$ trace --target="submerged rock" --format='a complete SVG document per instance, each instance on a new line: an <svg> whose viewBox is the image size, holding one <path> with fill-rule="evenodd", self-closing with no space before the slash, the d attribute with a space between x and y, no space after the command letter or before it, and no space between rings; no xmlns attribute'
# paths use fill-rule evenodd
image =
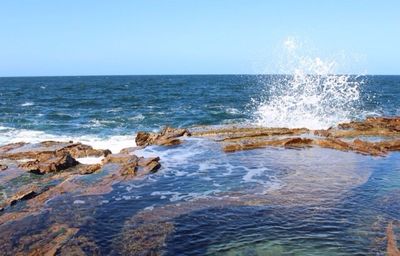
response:
<svg viewBox="0 0 400 256"><path fill-rule="evenodd" d="M8 167L8 166L4 164L0 164L0 171L6 170Z"/></svg>
<svg viewBox="0 0 400 256"><path fill-rule="evenodd" d="M117 239L120 241L116 241L117 247L120 251L119 254L126 255L161 255L167 238L169 234L173 233L174 227L171 222L159 222L157 223L144 224L137 227L133 227L128 224L124 229L122 235Z"/></svg>
<svg viewBox="0 0 400 256"><path fill-rule="evenodd" d="M138 132L135 140L137 145L140 146L158 145L163 146L167 146L180 144L182 142L176 138L184 136L190 136L190 132L186 129L177 128L165 127L159 133L147 132Z"/></svg>
<svg viewBox="0 0 400 256"><path fill-rule="evenodd" d="M39 195L48 190L48 188L46 187L41 187L34 185L28 185L30 186L23 187L3 203L0 207L0 211L5 209L6 207L15 205L17 203L21 201L23 201L31 199Z"/></svg>
<svg viewBox="0 0 400 256"><path fill-rule="evenodd" d="M387 235L387 255L390 256L400 256L400 251L397 246L396 238L394 234L393 228L393 224L394 223L390 222L387 227L386 233Z"/></svg>

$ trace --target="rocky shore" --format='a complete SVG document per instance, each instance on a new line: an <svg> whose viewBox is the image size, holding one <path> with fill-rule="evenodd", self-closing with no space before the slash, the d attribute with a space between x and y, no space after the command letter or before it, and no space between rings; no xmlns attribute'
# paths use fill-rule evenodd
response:
<svg viewBox="0 0 400 256"><path fill-rule="evenodd" d="M45 207L47 203L69 193L75 195L103 195L111 192L116 185L127 180L138 179L155 174L161 167L162 160L158 157L142 157L137 155L137 151L149 146L176 147L185 142L185 137L208 139L220 143L221 149L228 154L239 151L266 148L304 149L316 147L353 152L365 155L384 157L393 151L400 151L400 117L371 117L361 121L343 123L325 130L311 130L304 128L270 128L241 125L195 127L189 129L165 127L159 133L147 132L137 132L136 144L117 152L112 152L107 149L97 149L79 142L44 141L39 143L29 143L21 142L0 146L0 230L2 234L0 241L0 249L11 254L48 255L65 254L84 255L88 250L94 254L98 253L96 246L85 237L77 236L80 225L70 226L62 222L53 221L46 231L32 235L33 230L26 233L18 229L13 230L13 223L23 223L46 211L51 211L50 207ZM124 253L141 253L151 251L151 247L159 248L165 241L167 235L172 232L173 228L169 221L160 226L161 231L153 235L154 240L146 247L140 232L154 232L155 227L145 230L130 231L126 227L122 236ZM393 230L393 224L389 223L387 229L387 255L399 255ZM78 159L93 157L100 159L98 163L84 164ZM140 247L137 242L129 244L130 239L142 242ZM18 243L10 242L9 237L17 239ZM203 207L211 202L197 203ZM238 204L232 200L227 204ZM77 224L84 220L77 218ZM269 197L264 203L272 201ZM176 214L180 210L172 210Z"/></svg>

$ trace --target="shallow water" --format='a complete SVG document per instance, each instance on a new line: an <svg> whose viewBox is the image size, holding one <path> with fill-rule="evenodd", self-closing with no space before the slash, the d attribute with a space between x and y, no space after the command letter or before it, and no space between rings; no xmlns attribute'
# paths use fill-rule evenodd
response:
<svg viewBox="0 0 400 256"><path fill-rule="evenodd" d="M135 180L127 180L114 185L111 192L100 195L83 195L78 192L67 193L47 202L39 214L0 226L0 235L13 237L11 245L17 246L23 237L42 232L56 222L80 229L75 236L84 237L94 243L100 255L124 255L129 253L122 243L127 242L140 248L142 242L131 238L136 231L167 255L384 255L386 248L385 229L390 221L400 221L400 153L392 153L385 157L371 157L348 152L314 148L300 150L290 149L261 149L226 154L222 151L220 144L207 139L187 138L182 145L167 148L152 146L135 153L145 156L160 156L162 168L155 174ZM261 90L275 77L243 76L120 76L116 77L82 77L0 78L0 144L18 141L39 141L47 139L79 140L101 148L110 148L114 153L123 147L134 146L135 131L156 129L165 124L181 127L215 124L254 122L254 106L251 102L261 97ZM368 113L399 115L400 76L367 76L361 91L359 106L363 111L353 114L357 119ZM111 168L100 173L77 178L89 187L115 170ZM84 249L89 254L92 244ZM0 172L0 182L9 182L3 179ZM28 182L20 179L11 182ZM23 208L23 203L14 210Z"/></svg>

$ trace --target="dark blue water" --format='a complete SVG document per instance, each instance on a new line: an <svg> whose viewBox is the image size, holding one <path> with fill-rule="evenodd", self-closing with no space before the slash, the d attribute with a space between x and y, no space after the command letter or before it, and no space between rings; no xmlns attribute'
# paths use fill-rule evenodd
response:
<svg viewBox="0 0 400 256"><path fill-rule="evenodd" d="M261 97L269 97L265 94L265 90L278 76L226 75L217 75L209 76L202 76L108 76L0 78L0 127L34 130L54 134L63 134L80 135L84 134L107 135L129 134L139 130L157 129L161 126L168 124L179 127L196 125L219 124L248 121L254 118L253 113L258 101ZM361 97L360 104L366 112L391 115L399 114L400 76L368 76L357 79L365 81L361 88Z"/></svg>

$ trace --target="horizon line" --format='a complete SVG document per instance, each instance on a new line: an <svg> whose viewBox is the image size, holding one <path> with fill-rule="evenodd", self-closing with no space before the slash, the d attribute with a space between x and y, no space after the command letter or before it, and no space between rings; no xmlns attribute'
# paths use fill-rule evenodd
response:
<svg viewBox="0 0 400 256"><path fill-rule="evenodd" d="M222 74L214 73L209 74L205 73L194 73L192 74L107 74L109 75L103 74L97 74L75 75L25 75L17 76L19 75L4 76L0 76L0 78L37 78L44 77L42 78L51 77L98 77L105 76L103 77L111 76L109 77L122 76L257 76L280 75L285 75L289 76L294 74L280 73L269 73L263 74L259 73L220 73ZM337 75L360 76L400 76L400 74L361 74L339 73L331 73L330 75ZM312 73L307 75L313 75Z"/></svg>

